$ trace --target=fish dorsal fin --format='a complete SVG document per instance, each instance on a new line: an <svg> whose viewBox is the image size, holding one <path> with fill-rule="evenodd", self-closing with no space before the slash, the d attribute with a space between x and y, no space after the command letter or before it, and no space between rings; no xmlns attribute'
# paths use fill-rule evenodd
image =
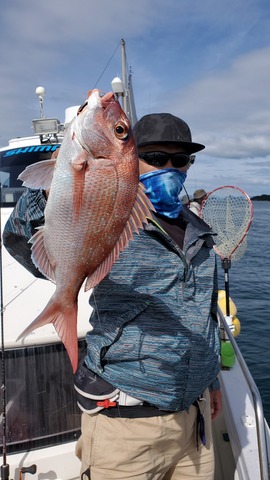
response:
<svg viewBox="0 0 270 480"><path fill-rule="evenodd" d="M50 159L35 163L26 167L26 168L18 177L19 180L23 181L23 186L30 188L37 189L42 189L46 190L50 189L56 162L56 159Z"/></svg>
<svg viewBox="0 0 270 480"><path fill-rule="evenodd" d="M55 277L55 273L54 268L50 262L47 255L44 244L44 226L40 226L42 227L38 227L37 232L33 235L29 241L29 243L32 243L32 255L31 257L34 264L39 270L42 274L50 280L55 283L56 282Z"/></svg>
<svg viewBox="0 0 270 480"><path fill-rule="evenodd" d="M95 286L108 274L116 260L118 259L121 251L128 245L129 241L133 239L133 233L135 232L139 235L139 228L143 229L149 218L152 218L151 210L156 211L145 193L145 187L140 182L139 184L137 195L131 214L126 224L122 233L110 254L106 258L87 279L85 286L85 292Z"/></svg>

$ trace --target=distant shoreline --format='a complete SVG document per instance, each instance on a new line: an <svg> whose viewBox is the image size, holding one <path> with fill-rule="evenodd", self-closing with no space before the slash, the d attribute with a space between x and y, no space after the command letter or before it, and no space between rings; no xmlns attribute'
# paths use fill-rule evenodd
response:
<svg viewBox="0 0 270 480"><path fill-rule="evenodd" d="M263 195L251 197L251 200L254 201L270 201L270 195L264 194Z"/></svg>

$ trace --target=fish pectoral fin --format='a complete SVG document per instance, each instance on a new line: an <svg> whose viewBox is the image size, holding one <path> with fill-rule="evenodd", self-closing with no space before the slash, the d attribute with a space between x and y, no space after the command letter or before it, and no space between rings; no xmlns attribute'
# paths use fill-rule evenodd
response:
<svg viewBox="0 0 270 480"><path fill-rule="evenodd" d="M50 189L56 162L56 159L50 159L35 163L26 167L26 168L18 177L19 180L23 181L23 186L30 188L37 189L42 189L46 190Z"/></svg>
<svg viewBox="0 0 270 480"><path fill-rule="evenodd" d="M44 232L45 226L37 227L37 232L32 236L29 242L33 244L31 249L32 253L31 257L34 264L39 270L43 275L56 284L55 271L54 267L51 263L47 255L44 244Z"/></svg>
<svg viewBox="0 0 270 480"><path fill-rule="evenodd" d="M85 150L83 150L80 154L80 155L75 157L71 162L71 166L76 172L80 172L84 170L85 170L86 167L89 159L89 153Z"/></svg>
<svg viewBox="0 0 270 480"><path fill-rule="evenodd" d="M50 323L54 325L55 329L62 341L66 349L70 359L74 374L78 364L78 351L77 328L77 303L66 306L57 300L55 296L53 296L39 316L20 334L16 341L18 341L29 334L35 329Z"/></svg>
<svg viewBox="0 0 270 480"><path fill-rule="evenodd" d="M139 234L139 228L143 229L149 218L152 218L152 214L151 210L155 211L154 207L144 192L145 188L143 184L139 183L138 193L130 216L126 224L122 233L111 252L108 256L86 280L85 291L95 287L109 272L111 270L112 266L119 257L121 251L128 245L129 241L133 239L133 233L135 232Z"/></svg>

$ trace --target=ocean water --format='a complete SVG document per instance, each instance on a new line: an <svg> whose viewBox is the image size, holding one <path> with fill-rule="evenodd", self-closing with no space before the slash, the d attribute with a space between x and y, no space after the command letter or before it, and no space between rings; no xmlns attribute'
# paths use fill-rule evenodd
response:
<svg viewBox="0 0 270 480"><path fill-rule="evenodd" d="M253 201L254 217L247 238L247 248L245 254L237 261L233 262L229 271L229 285L230 295L237 307L237 316L241 323L241 332L237 339L237 343L255 381L261 395L265 416L270 426L270 202ZM221 266L221 262L218 262L219 274L219 288L224 289L224 271Z"/></svg>

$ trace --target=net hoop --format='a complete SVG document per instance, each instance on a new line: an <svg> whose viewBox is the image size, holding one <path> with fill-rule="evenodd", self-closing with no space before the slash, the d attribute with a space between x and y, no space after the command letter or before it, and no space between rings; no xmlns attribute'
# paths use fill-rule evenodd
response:
<svg viewBox="0 0 270 480"><path fill-rule="evenodd" d="M199 215L212 229L217 234L214 249L221 259L237 260L244 254L246 247L246 236L250 228L253 218L254 212L252 202L250 198L245 191L238 187L229 185L225 185L216 188L208 193L206 197L202 203Z"/></svg>

